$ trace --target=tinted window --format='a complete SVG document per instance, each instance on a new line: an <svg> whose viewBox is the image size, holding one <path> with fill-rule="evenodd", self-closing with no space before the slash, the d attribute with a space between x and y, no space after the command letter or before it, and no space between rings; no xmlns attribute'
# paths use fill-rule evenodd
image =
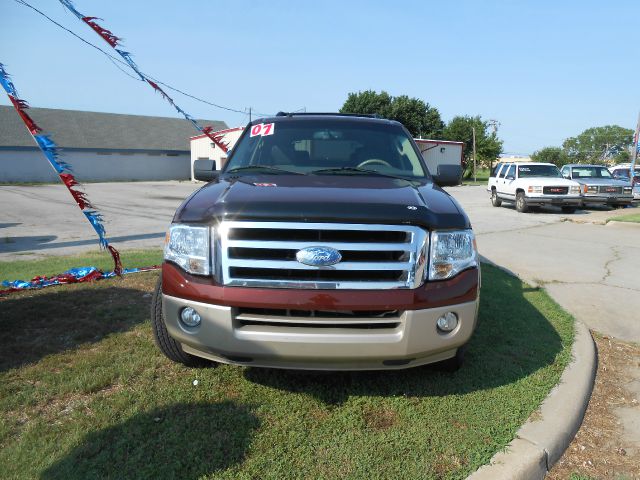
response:
<svg viewBox="0 0 640 480"><path fill-rule="evenodd" d="M507 164L502 164L498 174L497 177L498 178L504 178L509 167L509 165Z"/></svg>
<svg viewBox="0 0 640 480"><path fill-rule="evenodd" d="M532 177L561 177L559 169L554 165L519 165L518 168L518 172L519 178Z"/></svg>
<svg viewBox="0 0 640 480"><path fill-rule="evenodd" d="M322 169L347 167L374 170L382 173L407 177L422 178L426 176L421 159L404 129L399 126L380 123L339 120L322 120L281 121L273 123L266 134L250 136L256 125L250 127L235 147L225 170L242 167L255 166L263 166L302 173L307 173Z"/></svg>
<svg viewBox="0 0 640 480"><path fill-rule="evenodd" d="M500 163L498 163L493 169L490 176L492 177L496 177L500 169L504 164Z"/></svg>

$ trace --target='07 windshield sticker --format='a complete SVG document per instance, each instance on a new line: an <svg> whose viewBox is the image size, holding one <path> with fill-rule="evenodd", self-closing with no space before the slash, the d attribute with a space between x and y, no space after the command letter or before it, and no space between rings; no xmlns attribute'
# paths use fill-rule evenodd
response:
<svg viewBox="0 0 640 480"><path fill-rule="evenodd" d="M270 123L266 124L260 123L252 126L250 133L250 137L259 136L266 136L274 134L275 126L274 128L274 123Z"/></svg>

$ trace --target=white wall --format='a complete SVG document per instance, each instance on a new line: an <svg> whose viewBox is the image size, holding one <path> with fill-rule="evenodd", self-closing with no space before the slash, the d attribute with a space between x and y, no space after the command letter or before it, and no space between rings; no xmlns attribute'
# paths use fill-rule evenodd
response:
<svg viewBox="0 0 640 480"><path fill-rule="evenodd" d="M434 140L415 140L421 152L430 173L435 175L437 172L437 166L442 164L449 165L461 165L463 145L456 143L444 143Z"/></svg>
<svg viewBox="0 0 640 480"><path fill-rule="evenodd" d="M195 180L193 172L193 162L198 159L207 159L216 161L216 169L221 169L226 161L227 155L222 149L218 147L206 136L191 137L190 143L191 147L191 180ZM233 148L243 131L243 127L239 127L224 131L223 141L229 143L229 148Z"/></svg>
<svg viewBox="0 0 640 480"><path fill-rule="evenodd" d="M186 180L190 178L190 159L187 153L181 153L176 156L170 156L160 153L136 153L132 154L114 153L107 155L101 155L95 152L63 150L62 159L71 165L76 178L81 181L150 180ZM58 176L44 156L39 150L0 150L0 182L54 182L59 181Z"/></svg>

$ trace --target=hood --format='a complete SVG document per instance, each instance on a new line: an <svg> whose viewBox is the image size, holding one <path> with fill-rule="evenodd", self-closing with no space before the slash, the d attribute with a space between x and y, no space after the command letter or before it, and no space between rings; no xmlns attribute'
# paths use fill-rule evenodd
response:
<svg viewBox="0 0 640 480"><path fill-rule="evenodd" d="M584 185L606 185L620 187L628 186L630 182L611 178L594 178L586 177L584 178L578 178L574 179L574 181Z"/></svg>
<svg viewBox="0 0 640 480"><path fill-rule="evenodd" d="M454 199L433 183L414 184L400 179L360 175L244 175L233 179L221 178L204 186L187 199L176 212L173 222L213 224L225 220L249 220L272 221L408 224L432 228L470 228L470 223L467 217Z"/></svg>
<svg viewBox="0 0 640 480"><path fill-rule="evenodd" d="M526 177L520 179L530 185L551 186L565 186L569 187L578 185L578 183L574 181L559 177Z"/></svg>

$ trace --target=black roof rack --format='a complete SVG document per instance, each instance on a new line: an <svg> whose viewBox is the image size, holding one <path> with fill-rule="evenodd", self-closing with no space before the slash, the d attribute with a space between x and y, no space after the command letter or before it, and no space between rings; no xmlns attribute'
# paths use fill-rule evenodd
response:
<svg viewBox="0 0 640 480"><path fill-rule="evenodd" d="M325 112L283 112L281 111L276 114L276 116L324 116L336 116L357 117L376 118L381 119L385 117L383 117L377 114L363 114L347 113Z"/></svg>

